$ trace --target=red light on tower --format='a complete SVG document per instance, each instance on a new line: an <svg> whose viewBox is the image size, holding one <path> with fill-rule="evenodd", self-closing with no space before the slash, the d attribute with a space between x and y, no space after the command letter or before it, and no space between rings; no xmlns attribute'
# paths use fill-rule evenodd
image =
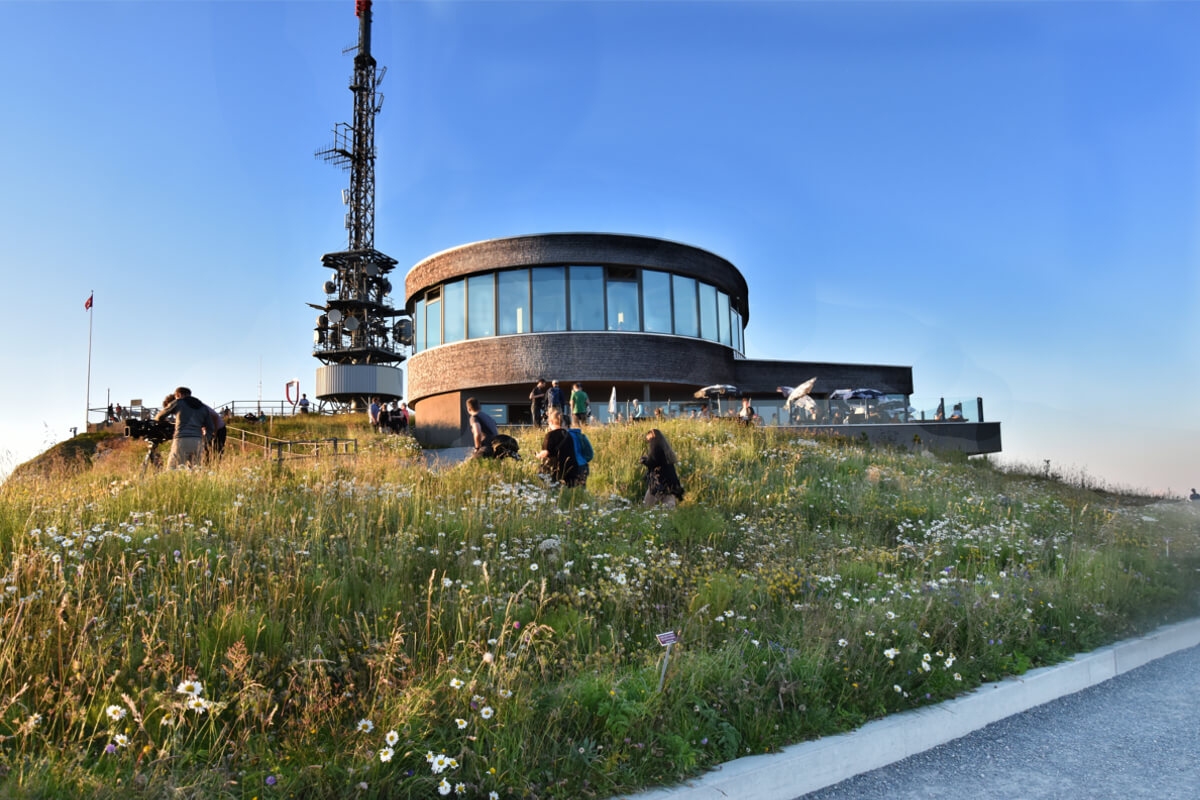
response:
<svg viewBox="0 0 1200 800"><path fill-rule="evenodd" d="M370 10L371 0L355 0L355 10L356 16L361 17L364 12L368 12Z"/></svg>

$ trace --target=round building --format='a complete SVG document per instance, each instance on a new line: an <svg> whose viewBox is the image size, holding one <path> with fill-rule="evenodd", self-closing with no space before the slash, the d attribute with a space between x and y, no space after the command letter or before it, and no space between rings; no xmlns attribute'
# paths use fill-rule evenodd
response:
<svg viewBox="0 0 1200 800"><path fill-rule="evenodd" d="M464 398L474 395L501 424L530 423L529 391L538 379L557 380L568 394L572 383L582 383L597 417L604 421L612 391L616 389L620 414L634 397L644 404L689 401L697 387L728 380L744 348L743 331L749 316L746 280L730 262L704 250L655 238L617 234L571 233L509 237L462 245L431 256L414 266L406 278L406 306L413 319L413 353L408 363L408 395L416 411L419 435L425 443L447 445L460 441L465 421L462 410Z"/></svg>

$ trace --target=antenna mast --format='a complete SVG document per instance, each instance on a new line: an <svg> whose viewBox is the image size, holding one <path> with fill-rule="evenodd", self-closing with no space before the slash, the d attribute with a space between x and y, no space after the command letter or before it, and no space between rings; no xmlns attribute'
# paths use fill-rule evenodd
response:
<svg viewBox="0 0 1200 800"><path fill-rule="evenodd" d="M353 124L339 123L333 128L333 142L315 155L350 172L349 190L343 192L343 201L348 207L344 223L348 231L348 250L324 255L321 262L335 273L322 285L327 297L326 305L308 304L322 312L315 328L313 355L324 364L317 372L317 397L322 400L364 406L368 398L400 399L402 378L399 368L388 365L403 361L402 346L411 342L411 324L402 311L392 308L389 296L392 286L387 276L398 262L374 248L375 195L375 117L382 107L383 96L377 90L387 68L378 72L371 51L372 0L354 0L359 29L357 45L347 49L355 51L353 76L349 87L354 96Z"/></svg>

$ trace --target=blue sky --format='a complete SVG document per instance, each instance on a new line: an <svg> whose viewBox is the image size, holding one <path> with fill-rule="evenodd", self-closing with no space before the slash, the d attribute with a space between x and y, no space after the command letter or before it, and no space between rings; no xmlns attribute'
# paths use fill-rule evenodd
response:
<svg viewBox="0 0 1200 800"><path fill-rule="evenodd" d="M388 71L378 128L376 245L406 267L447 247L491 237L550 231L613 231L664 237L712 250L737 264L750 285L750 357L911 365L918 406L945 397L984 397L987 417L1003 421L1005 456L1129 486L1180 492L1200 483L1200 240L1200 5L1182 3L376 2L373 50ZM352 2L16 2L0 2L0 68L5 125L0 126L0 258L10 335L0 360L0 472L66 435L83 417L89 322L82 301L95 289L92 399L157 398L181 382L211 403L258 397L279 398L291 377L312 389L311 302L322 299L320 255L346 246L340 195L346 176L313 158L334 123L351 117L350 58L340 52L357 37Z"/></svg>

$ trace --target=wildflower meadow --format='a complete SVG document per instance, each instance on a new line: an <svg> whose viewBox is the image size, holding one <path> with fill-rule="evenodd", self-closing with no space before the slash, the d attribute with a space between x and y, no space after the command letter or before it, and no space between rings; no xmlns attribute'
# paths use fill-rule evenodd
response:
<svg viewBox="0 0 1200 800"><path fill-rule="evenodd" d="M408 437L379 436L351 417L284 422L274 435L358 437L359 456L274 463L231 442L222 462L194 471L141 473L142 444L99 437L97 453L21 469L0 488L0 795L16 797L277 798L603 798L685 778L724 761L855 727L872 718L953 697L980 685L1196 613L1200 571L1200 506L1094 491L972 460L697 421L665 422L687 493L678 509L642 509L643 427L589 428L596 452L587 489L547 487L531 462L473 462L431 472ZM539 434L517 433L525 455L539 450ZM656 633L677 634L666 664Z"/></svg>

